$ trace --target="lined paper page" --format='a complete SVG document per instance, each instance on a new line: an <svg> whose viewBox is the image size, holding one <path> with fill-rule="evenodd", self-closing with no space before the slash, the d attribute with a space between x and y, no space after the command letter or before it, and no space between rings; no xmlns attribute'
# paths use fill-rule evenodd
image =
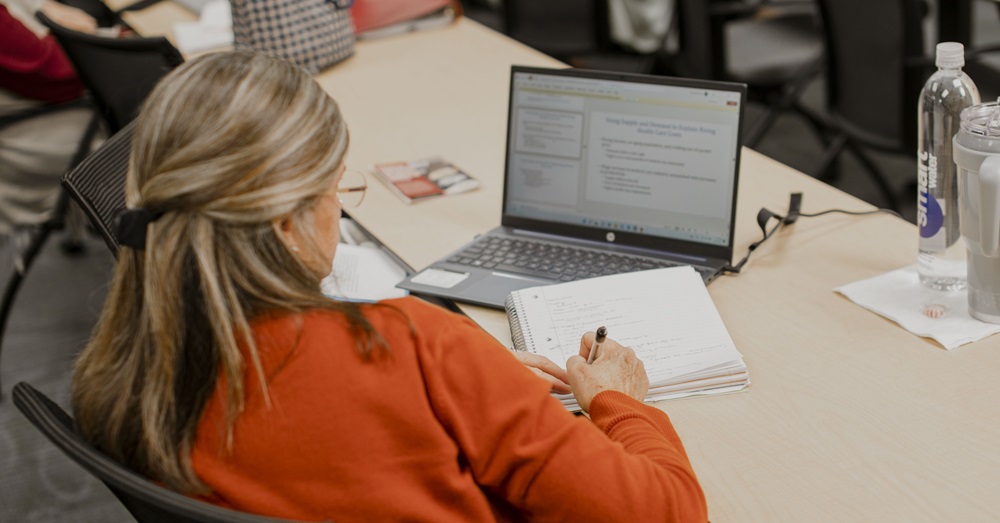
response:
<svg viewBox="0 0 1000 523"><path fill-rule="evenodd" d="M563 367L569 357L579 353L581 335L602 325L608 328L608 336L623 345L631 347L644 363L651 385L682 380L684 376L707 368L737 362L742 366L742 357L733 343L701 278L693 268L684 266L608 276L549 286L519 290L518 315L524 329L527 349L548 358Z"/></svg>

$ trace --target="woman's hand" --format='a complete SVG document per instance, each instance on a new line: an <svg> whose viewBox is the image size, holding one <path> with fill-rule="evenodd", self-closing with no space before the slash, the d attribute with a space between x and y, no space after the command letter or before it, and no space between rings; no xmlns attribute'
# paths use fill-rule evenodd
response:
<svg viewBox="0 0 1000 523"><path fill-rule="evenodd" d="M552 391L561 394L569 394L571 391L566 371L547 358L533 353L525 352L514 352L516 358L538 376L550 383Z"/></svg>
<svg viewBox="0 0 1000 523"><path fill-rule="evenodd" d="M97 27L95 19L82 10L59 3L52 0L43 0L40 10L48 17L58 24L69 29L86 33L93 33Z"/></svg>
<svg viewBox="0 0 1000 523"><path fill-rule="evenodd" d="M642 361L637 358L632 348L624 347L610 339L606 339L601 347L596 360L591 365L586 362L595 336L595 332L588 332L581 340L580 355L571 357L567 362L567 372L573 393L582 409L589 413L591 400L600 392L606 390L616 390L642 402L650 386Z"/></svg>

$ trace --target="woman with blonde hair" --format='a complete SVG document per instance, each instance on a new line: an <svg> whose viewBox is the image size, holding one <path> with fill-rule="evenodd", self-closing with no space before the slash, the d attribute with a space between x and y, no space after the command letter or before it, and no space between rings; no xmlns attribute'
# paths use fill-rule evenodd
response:
<svg viewBox="0 0 1000 523"><path fill-rule="evenodd" d="M92 340L76 363L72 401L80 429L102 452L169 488L238 510L301 520L370 521L477 521L519 519L588 521L706 520L705 501L682 445L665 413L640 403L649 385L634 352L608 340L593 365L574 355L564 372L547 360L518 359L468 319L410 297L369 304L334 301L320 293L320 280L329 273L337 243L342 202L361 193L344 179L348 131L337 106L308 75L286 63L258 55L227 52L193 59L164 78L143 106L137 123L126 191L129 209L123 216L123 244L109 295ZM570 388L591 419L572 416L549 394L552 388ZM581 354L586 357L593 332L581 339Z"/></svg>

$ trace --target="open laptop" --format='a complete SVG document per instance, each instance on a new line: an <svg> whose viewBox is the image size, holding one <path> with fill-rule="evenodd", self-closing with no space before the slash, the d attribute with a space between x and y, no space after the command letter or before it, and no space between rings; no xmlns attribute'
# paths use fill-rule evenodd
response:
<svg viewBox="0 0 1000 523"><path fill-rule="evenodd" d="M513 66L511 75L505 175L501 225L398 284L418 293L500 308L511 291L526 287L680 264L694 266L709 283L732 258L745 86L741 84L572 69L562 70Z"/></svg>

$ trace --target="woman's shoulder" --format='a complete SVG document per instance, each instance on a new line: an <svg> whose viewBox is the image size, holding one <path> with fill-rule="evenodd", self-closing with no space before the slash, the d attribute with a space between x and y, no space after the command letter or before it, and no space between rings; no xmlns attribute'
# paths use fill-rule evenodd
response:
<svg viewBox="0 0 1000 523"><path fill-rule="evenodd" d="M349 309L357 309L370 321L386 317L398 316L401 314L425 317L459 316L447 310L414 297L404 297L376 302L363 302L347 301L339 302L344 307L314 308L299 312L281 311L271 311L260 314L252 322L254 327L273 328L301 322L335 324L345 323L346 319L345 312Z"/></svg>
<svg viewBox="0 0 1000 523"><path fill-rule="evenodd" d="M376 302L342 302L345 306L357 308L369 322L388 321L397 321L405 317L412 321L425 319L442 320L446 319L457 320L465 320L466 318L438 306L415 297L409 296ZM344 311L334 308L329 309L314 309L304 312L303 316L306 321L312 321L324 323L341 323L345 321Z"/></svg>
<svg viewBox="0 0 1000 523"><path fill-rule="evenodd" d="M356 335L358 312L377 334L393 346L413 344L429 347L448 345L455 340L472 341L484 343L493 339L468 318L414 297L406 297L373 303L346 302L344 310L319 308L296 313L263 315L253 322L255 338L283 346L317 342L321 344L333 342L339 343L352 338Z"/></svg>
<svg viewBox="0 0 1000 523"><path fill-rule="evenodd" d="M415 297L404 297L371 303L344 302L350 307L356 308L370 324L380 331L400 328L413 332L422 331L441 332L455 328L476 327L470 319ZM315 328L341 328L350 326L348 317L343 311L335 309L313 309L302 313L303 324Z"/></svg>

